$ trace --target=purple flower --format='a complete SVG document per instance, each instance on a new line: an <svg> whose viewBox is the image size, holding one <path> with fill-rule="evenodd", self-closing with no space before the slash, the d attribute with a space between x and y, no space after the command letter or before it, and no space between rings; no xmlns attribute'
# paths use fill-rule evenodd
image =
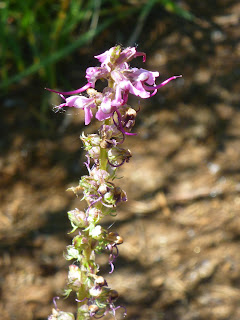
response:
<svg viewBox="0 0 240 320"><path fill-rule="evenodd" d="M100 63L101 61L101 67L106 67L109 73L114 66L115 62L119 57L121 53L121 47L119 46L115 46L117 47L113 47L103 53L99 55L95 56L95 58L99 60Z"/></svg>
<svg viewBox="0 0 240 320"><path fill-rule="evenodd" d="M95 56L101 63L101 67L106 67L108 71L110 71L118 65L125 64L138 56L143 56L143 60L145 63L146 58L146 54L141 52L137 52L135 47L128 47L122 51L120 46L116 46L111 48L103 53L99 55Z"/></svg>
<svg viewBox="0 0 240 320"><path fill-rule="evenodd" d="M148 98L150 97L150 93L144 88L145 83L151 85L155 85L155 78L159 76L159 72L151 72L144 69L140 69L135 68L131 69L119 70L115 70L111 72L111 76L114 81L115 85L115 89L117 93L118 97L118 101L121 99L122 95L130 93L134 95L138 96L142 98Z"/></svg>
<svg viewBox="0 0 240 320"><path fill-rule="evenodd" d="M95 57L101 63L101 67L91 67L86 70L86 78L88 83L82 87L76 90L67 92L60 92L49 89L46 90L59 93L66 102L60 105L55 108L59 109L63 107L73 107L85 110L85 124L88 125L90 123L93 116L92 108L97 108L95 116L100 122L113 116L114 112L117 112L119 120L121 117L118 109L126 104L128 100L128 94L130 93L136 96L146 99L156 94L157 90L179 76L174 76L169 78L158 85L155 82L157 77L159 77L159 72L153 72L140 68L130 68L128 62L139 56L143 56L143 61L145 62L146 57L145 53L137 52L135 47L128 47L122 50L120 46L116 46ZM108 80L108 85L103 91L103 93L98 92L94 89L97 80L104 79ZM87 90L89 97L75 95ZM74 95L65 99L64 95ZM121 123L119 123L119 127L122 127Z"/></svg>
<svg viewBox="0 0 240 320"><path fill-rule="evenodd" d="M63 103L56 107L58 109L65 107L74 107L79 109L83 109L85 112L85 125L88 125L91 121L92 116L93 118L93 112L92 114L91 108L95 108L96 106L95 99L93 98L89 98L82 96L78 96L76 95L66 98L62 95L61 96L64 100L65 98L65 103Z"/></svg>
<svg viewBox="0 0 240 320"><path fill-rule="evenodd" d="M116 60L117 64L121 64L121 63L125 62L125 63L130 61L138 56L143 56L143 62L147 61L146 60L146 54L142 52L137 52L135 47L128 47L122 51L119 58Z"/></svg>
<svg viewBox="0 0 240 320"><path fill-rule="evenodd" d="M104 67L88 67L86 71L86 76L85 76L87 80L89 85L94 88L95 86L96 81L100 79L106 79L109 75L109 71Z"/></svg>

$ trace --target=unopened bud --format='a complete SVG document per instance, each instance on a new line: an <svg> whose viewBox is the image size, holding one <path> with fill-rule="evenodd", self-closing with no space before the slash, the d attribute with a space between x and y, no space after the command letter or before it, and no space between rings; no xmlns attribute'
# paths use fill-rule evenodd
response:
<svg viewBox="0 0 240 320"><path fill-rule="evenodd" d="M107 185L105 184L101 184L99 188L98 187L98 192L99 192L103 195L107 193L108 189Z"/></svg>
<svg viewBox="0 0 240 320"><path fill-rule="evenodd" d="M88 155L93 159L99 159L100 155L100 147L96 146L97 147L92 147L92 148L88 150Z"/></svg>
<svg viewBox="0 0 240 320"><path fill-rule="evenodd" d="M95 222L99 220L101 218L102 214L101 210L98 209L94 207L91 207L88 212L88 221L89 223L95 221Z"/></svg>
<svg viewBox="0 0 240 320"><path fill-rule="evenodd" d="M95 280L95 284L101 286L106 286L107 284L106 280L101 276L96 276Z"/></svg>
<svg viewBox="0 0 240 320"><path fill-rule="evenodd" d="M93 238L97 240L99 240L103 237L104 231L104 230L100 225L96 225L95 227L89 230L89 235Z"/></svg>
<svg viewBox="0 0 240 320"><path fill-rule="evenodd" d="M129 108L126 113L126 115L127 117L136 118L137 113L135 109L131 108Z"/></svg>
<svg viewBox="0 0 240 320"><path fill-rule="evenodd" d="M68 283L71 289L78 291L82 284L81 279L81 272L78 266L74 265L70 265L69 267L68 278Z"/></svg>
<svg viewBox="0 0 240 320"><path fill-rule="evenodd" d="M99 146L101 140L99 135L97 134L90 134L86 136L85 136L83 132L81 136L80 137L80 138L83 142L84 146L87 150L90 148L94 147L95 146Z"/></svg>
<svg viewBox="0 0 240 320"><path fill-rule="evenodd" d="M75 320L75 318L73 314L68 312L65 312L54 309L52 309L52 316L51 314L48 318L48 320Z"/></svg>
<svg viewBox="0 0 240 320"><path fill-rule="evenodd" d="M68 214L69 219L75 226L80 227L82 228L87 226L89 224L87 224L85 212L81 211L80 210L76 208L76 209L69 211Z"/></svg>
<svg viewBox="0 0 240 320"><path fill-rule="evenodd" d="M100 308L96 305L90 305L88 308L91 313L93 314L97 313L97 312L99 309Z"/></svg>
<svg viewBox="0 0 240 320"><path fill-rule="evenodd" d="M89 294L94 297L98 297L100 296L102 292L102 288L99 286L95 287L93 287L89 289Z"/></svg>

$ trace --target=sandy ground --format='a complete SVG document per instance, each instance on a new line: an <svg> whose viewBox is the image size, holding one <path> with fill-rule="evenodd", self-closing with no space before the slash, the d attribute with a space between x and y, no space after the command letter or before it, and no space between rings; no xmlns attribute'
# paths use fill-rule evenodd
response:
<svg viewBox="0 0 240 320"><path fill-rule="evenodd" d="M124 244L120 246L120 253L115 272L110 276L106 256L99 257L99 263L110 286L120 293L119 303L127 307L129 320L240 320L240 214L240 115L239 111L240 91L240 6L237 1L214 1L211 8L206 0L193 5L193 1L188 1L190 9L200 18L196 25L177 18L173 22L171 15L157 20L156 14L147 22L143 45L139 38L139 48L148 51L147 68L160 71L164 79L173 74L183 74L183 78L171 83L150 100L142 102L135 130L139 135L127 139L125 146L132 151L133 159L121 169L120 175L124 177L119 182L128 195L128 202L120 207L113 229L123 236ZM77 185L80 176L86 172L83 164L84 156L79 138L81 131L94 132L98 129L95 122L85 130L81 113L74 111L58 114L51 113L43 121L36 111L40 92L29 93L24 87L17 90L14 96L6 98L3 102L3 110L0 167L1 180L0 227L1 252L0 257L0 319L5 320L44 320L51 312L53 296L61 295L67 275L68 264L63 257L64 248L71 242L70 227L66 212L76 207L83 208L85 204L64 190L73 185ZM65 310L74 311L74 297L59 302L59 307ZM114 221L108 218L104 223L107 227ZM139 102L132 100L137 107ZM119 311L118 320L122 317Z"/></svg>

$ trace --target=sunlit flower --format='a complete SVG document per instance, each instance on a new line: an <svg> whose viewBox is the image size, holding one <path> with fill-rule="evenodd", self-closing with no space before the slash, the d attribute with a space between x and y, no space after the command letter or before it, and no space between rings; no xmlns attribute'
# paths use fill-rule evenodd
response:
<svg viewBox="0 0 240 320"><path fill-rule="evenodd" d="M158 85L155 82L157 77L159 77L159 72L154 72L139 68L130 68L129 63L131 60L139 56L143 56L143 60L145 63L146 55L142 52L137 52L136 47L129 47L122 49L119 45L111 48L103 53L94 57L101 63L101 67L91 67L87 68L86 73L87 84L77 90L66 92L60 92L49 89L46 90L59 93L66 101L55 108L60 109L64 107L73 107L83 109L85 113L85 124L88 125L91 121L93 114L92 109L96 108L95 115L97 120L102 121L113 116L113 114L118 108L123 106L127 103L129 94L131 94L146 99L156 94L157 90L179 76L174 76L169 78ZM106 80L107 85L101 94L94 89L97 81L101 79ZM89 97L76 95L83 92L87 91ZM66 95L74 95L67 98L63 97Z"/></svg>
<svg viewBox="0 0 240 320"><path fill-rule="evenodd" d="M66 98L62 95L61 96L65 99L65 103L60 104L60 105L54 108L59 109L60 109L64 107L75 107L75 108L84 110L85 114L85 125L87 125L90 123L93 116L93 114L91 108L95 108L96 106L95 99L93 98L88 98L84 96L80 96L76 95Z"/></svg>

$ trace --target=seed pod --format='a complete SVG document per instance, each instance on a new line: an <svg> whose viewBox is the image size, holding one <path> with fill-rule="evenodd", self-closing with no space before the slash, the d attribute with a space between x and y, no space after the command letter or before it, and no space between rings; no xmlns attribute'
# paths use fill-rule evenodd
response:
<svg viewBox="0 0 240 320"><path fill-rule="evenodd" d="M114 232L109 232L106 238L108 240L118 245L123 243L123 238L121 236L120 237L118 233Z"/></svg>
<svg viewBox="0 0 240 320"><path fill-rule="evenodd" d="M125 116L125 127L129 129L130 129L134 126L135 122L135 120L137 113L133 108L130 108L126 111Z"/></svg>
<svg viewBox="0 0 240 320"><path fill-rule="evenodd" d="M116 300L119 296L118 292L115 290L110 290L109 292L109 296L111 300L112 302L112 300Z"/></svg>

